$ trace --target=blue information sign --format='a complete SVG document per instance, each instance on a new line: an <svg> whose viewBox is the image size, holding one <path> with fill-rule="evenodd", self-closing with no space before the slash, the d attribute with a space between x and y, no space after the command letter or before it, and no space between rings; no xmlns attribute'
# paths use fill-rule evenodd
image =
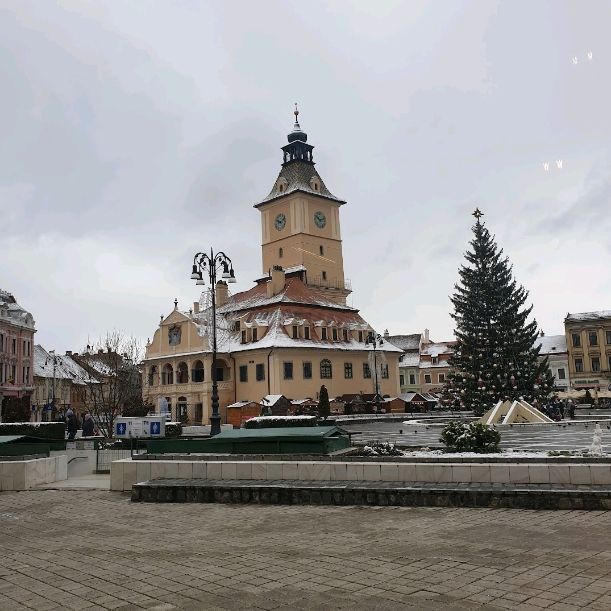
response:
<svg viewBox="0 0 611 611"><path fill-rule="evenodd" d="M159 435L160 433L160 422L151 422L150 425L150 434L153 435Z"/></svg>
<svg viewBox="0 0 611 611"><path fill-rule="evenodd" d="M127 424L128 423L122 422L118 423L117 424L117 435L124 435L126 434Z"/></svg>

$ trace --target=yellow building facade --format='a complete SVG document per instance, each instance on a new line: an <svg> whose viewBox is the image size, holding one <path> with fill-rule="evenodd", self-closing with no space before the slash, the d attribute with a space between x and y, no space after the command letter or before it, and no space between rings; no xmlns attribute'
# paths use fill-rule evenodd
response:
<svg viewBox="0 0 611 611"><path fill-rule="evenodd" d="M568 352L568 358L570 385L575 390L594 389L598 391L604 391L611 390L611 311L599 311L582 313L567 314L564 322L565 328L566 345Z"/></svg>
<svg viewBox="0 0 611 611"><path fill-rule="evenodd" d="M344 276L339 208L345 203L329 191L314 167L312 148L300 127L296 116L295 126L282 150L284 157L280 173L267 197L253 206L261 213L262 257L263 274L252 289L230 296L227 285L221 281L215 286L217 310L217 360L215 365L222 422L227 422L226 406L238 401L259 401L265 396L279 394L291 399L317 398L321 385L325 385L331 398L348 393L374 393L376 376L379 394L395 397L399 394L398 359L402 351L387 341L375 356L367 340L373 330L355 308L345 305L350 287ZM177 306L159 325L146 349L143 390L145 399L156 405L167 405L174 417L199 424L208 422L211 413L212 367L211 347L212 319L209 294L204 293L188 312L179 311Z"/></svg>

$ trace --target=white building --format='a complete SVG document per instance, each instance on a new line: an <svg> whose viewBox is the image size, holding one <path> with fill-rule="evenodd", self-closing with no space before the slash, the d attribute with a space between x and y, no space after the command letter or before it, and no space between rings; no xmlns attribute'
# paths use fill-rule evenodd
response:
<svg viewBox="0 0 611 611"><path fill-rule="evenodd" d="M555 389L565 391L569 389L569 376L568 353L565 335L560 335L546 336L544 335L539 337L537 341L540 348L540 360L547 356L550 369L554 378L554 385Z"/></svg>

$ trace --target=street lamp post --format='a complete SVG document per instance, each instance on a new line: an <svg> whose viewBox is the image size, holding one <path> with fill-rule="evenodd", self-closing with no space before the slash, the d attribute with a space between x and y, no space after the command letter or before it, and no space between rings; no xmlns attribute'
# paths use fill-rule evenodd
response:
<svg viewBox="0 0 611 611"><path fill-rule="evenodd" d="M53 369L52 384L51 413L51 417L55 408L55 391L56 375L57 359L56 355L55 350L50 350L49 353L52 357Z"/></svg>
<svg viewBox="0 0 611 611"><path fill-rule="evenodd" d="M204 278L207 274L211 290L212 306L212 392L211 400L212 412L210 419L211 425L211 436L221 433L219 406L216 365L217 346L216 311L216 297L215 293L217 281L217 270L222 270L221 277L229 283L235 283L236 281L231 259L223 252L215 253L211 248L210 253L197 252L194 257L191 278L196 281L197 286L206 284Z"/></svg>
<svg viewBox="0 0 611 611"><path fill-rule="evenodd" d="M377 349L384 344L384 339L380 334L376 333L370 333L367 338L365 342L367 346L371 345L373 348L374 360L375 378L374 376L375 384L375 390L376 412L379 412L380 404L379 382L378 378L377 357Z"/></svg>

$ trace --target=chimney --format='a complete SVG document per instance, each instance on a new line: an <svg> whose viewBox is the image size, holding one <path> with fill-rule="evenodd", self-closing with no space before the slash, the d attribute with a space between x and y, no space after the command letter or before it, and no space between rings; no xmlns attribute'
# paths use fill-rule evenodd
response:
<svg viewBox="0 0 611 611"><path fill-rule="evenodd" d="M388 329L385 329L383 335L385 339L388 339L390 336Z"/></svg>
<svg viewBox="0 0 611 611"><path fill-rule="evenodd" d="M281 266L273 266L271 272L271 277L267 284L267 297L270 298L280 293L284 289L285 285L285 272Z"/></svg>
<svg viewBox="0 0 611 611"><path fill-rule="evenodd" d="M221 280L217 282L216 287L216 306L219 307L223 305L227 302L228 298L228 284Z"/></svg>
<svg viewBox="0 0 611 611"><path fill-rule="evenodd" d="M425 328L424 331L424 342L428 343L430 342L429 335L429 329Z"/></svg>
<svg viewBox="0 0 611 611"><path fill-rule="evenodd" d="M104 352L105 351L101 348L99 349L98 350L98 354L103 354Z"/></svg>
<svg viewBox="0 0 611 611"><path fill-rule="evenodd" d="M198 314L200 310L199 305L200 307L199 301L195 302L193 302L193 312L196 314Z"/></svg>
<svg viewBox="0 0 611 611"><path fill-rule="evenodd" d="M65 355L66 356L72 356L72 351L68 350L66 350Z"/></svg>

